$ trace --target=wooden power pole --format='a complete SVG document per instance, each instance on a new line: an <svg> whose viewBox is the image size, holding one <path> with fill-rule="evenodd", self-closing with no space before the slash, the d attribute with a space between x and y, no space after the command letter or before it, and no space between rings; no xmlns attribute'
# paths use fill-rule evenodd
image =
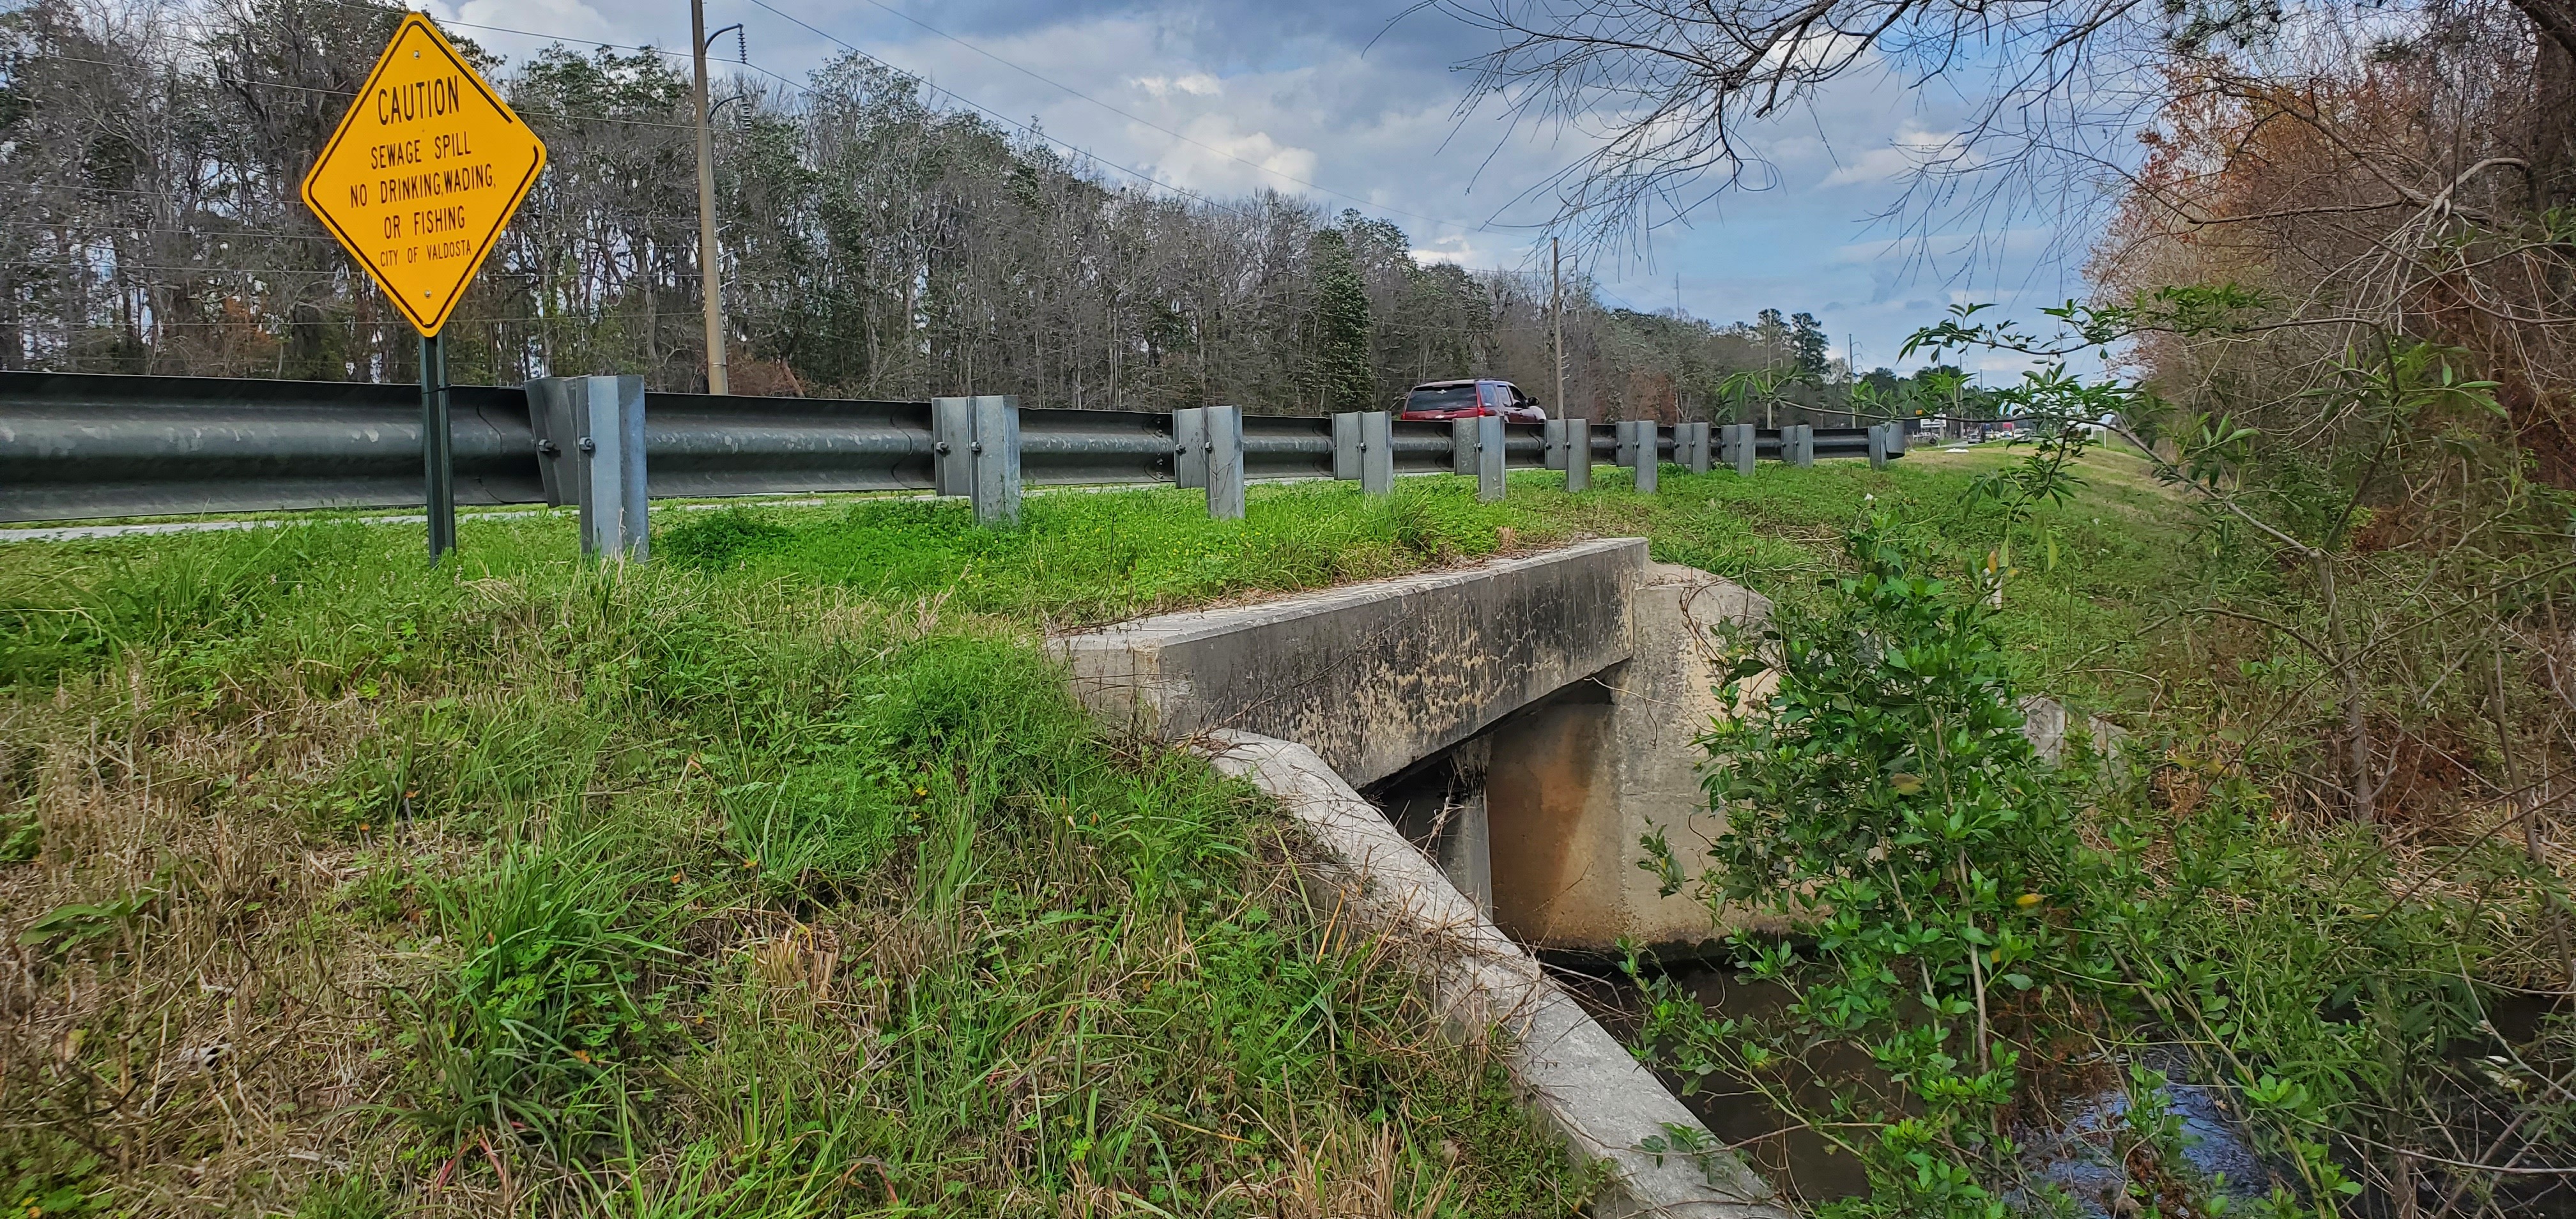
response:
<svg viewBox="0 0 2576 1219"><path fill-rule="evenodd" d="M1558 238L1551 236L1551 310L1553 317L1553 340L1556 406L1559 418L1569 417L1565 395L1562 320L1563 305L1561 275L1561 257Z"/></svg>
<svg viewBox="0 0 2576 1219"><path fill-rule="evenodd" d="M699 258L707 351L707 392L720 396L730 393L720 287L720 253L717 245L704 0L691 0L694 73L694 98L699 206Z"/></svg>

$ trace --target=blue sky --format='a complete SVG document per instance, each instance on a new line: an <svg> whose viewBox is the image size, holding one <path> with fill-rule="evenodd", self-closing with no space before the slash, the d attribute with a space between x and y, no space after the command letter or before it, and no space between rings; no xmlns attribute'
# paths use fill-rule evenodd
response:
<svg viewBox="0 0 2576 1219"><path fill-rule="evenodd" d="M1543 267L1546 178L1581 154L1574 134L1511 124L1495 104L1460 110L1470 78L1458 65L1485 48L1488 36L1429 10L1404 14L1405 0L1127 0L954 0L936 5L903 0L708 0L709 28L744 22L751 63L796 80L849 43L952 94L1166 185L1221 197L1267 186L1382 216L1405 228L1420 255L1480 267ZM1660 226L1637 248L1591 254L1586 263L1611 303L1664 311L1678 305L1695 317L1747 321L1763 307L1818 315L1839 353L1855 343L1862 367L1894 363L1904 336L1955 301L1997 301L2016 317L2083 293L2079 270L2043 222L2008 229L1961 219L1927 244L1905 240L1874 220L1901 197L1907 148L1938 144L1959 129L1967 103L1937 82L1923 88L1884 72L1863 72L1759 132L1761 189L1726 191L1681 224ZM431 12L515 60L544 42L473 26L504 27L590 41L687 47L686 0L430 0ZM736 48L728 35L717 56L730 61ZM2020 365L1996 359L1996 375Z"/></svg>

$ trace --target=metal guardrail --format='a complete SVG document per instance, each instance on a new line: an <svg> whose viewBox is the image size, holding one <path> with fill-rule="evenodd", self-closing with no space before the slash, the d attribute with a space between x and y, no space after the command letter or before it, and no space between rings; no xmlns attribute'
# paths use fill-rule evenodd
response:
<svg viewBox="0 0 2576 1219"><path fill-rule="evenodd" d="M584 420L545 403L611 391L596 386L620 381L642 402L645 493L654 499L870 491L972 493L976 438L968 403L993 403L1016 416L1015 486L1136 483L1210 484L1181 450L1194 414L1019 408L1004 398L915 402L645 394L632 378L563 378L520 387L453 386L450 392L456 503L478 505L565 503L576 499L550 459L579 444ZM418 386L272 380L0 372L0 522L265 510L422 505L423 416ZM1500 462L1487 460L1478 420L1460 425L1386 420L1392 474L1484 473L1498 495L1504 469L1566 468L1553 445L1574 448L1568 427L1512 424L1500 427ZM1248 480L1356 477L1350 428L1339 462L1334 418L1242 415L1233 408L1206 408L1199 418L1230 417L1241 441L1235 487ZM1700 469L1737 462L1735 432L1752 432L1755 458L1899 457L1903 439L1886 428L1811 429L1811 453L1800 453L1798 427L1771 431L1689 424L1653 428L1656 459ZM1593 423L1582 429L1594 463L1634 464L1644 424Z"/></svg>

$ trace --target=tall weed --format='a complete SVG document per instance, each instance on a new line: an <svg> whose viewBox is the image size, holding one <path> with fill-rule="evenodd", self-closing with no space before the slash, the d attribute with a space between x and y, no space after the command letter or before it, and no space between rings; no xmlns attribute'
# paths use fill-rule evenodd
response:
<svg viewBox="0 0 2576 1219"><path fill-rule="evenodd" d="M598 830L565 842L504 847L491 866L431 887L429 896L442 934L462 959L443 984L422 1000L418 1047L438 1104L416 1118L451 1139L475 1128L532 1131L560 1145L603 1132L619 1083L614 1073L623 1065L651 1061L680 1030L670 1015L668 978L680 954L662 936L666 914L632 891L636 879L614 834Z"/></svg>

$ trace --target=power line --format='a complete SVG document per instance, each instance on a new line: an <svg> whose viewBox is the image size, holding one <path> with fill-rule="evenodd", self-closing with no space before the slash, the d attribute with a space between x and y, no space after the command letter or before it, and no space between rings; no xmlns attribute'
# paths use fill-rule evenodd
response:
<svg viewBox="0 0 2576 1219"><path fill-rule="evenodd" d="M1255 214L1238 206L1224 203L1183 187L1163 181L1048 134L1044 131L1010 118L953 90L934 86L939 91L997 122L1063 149L1077 156L1118 170L1144 182L1250 219L1257 218ZM826 39L850 53L911 80L922 81L922 77L894 65L761 0L749 0L753 4L818 36Z"/></svg>
<svg viewBox="0 0 2576 1219"><path fill-rule="evenodd" d="M911 17L905 19L1052 86L1194 146L1321 192L1389 212L1473 232L1494 232L1490 227L1469 225L1388 206L1287 175L1211 147L1107 104ZM1160 179L1011 118L952 89L931 87L998 123L1059 148L1083 160L1112 168L1142 182L1251 220L1257 213ZM460 21L443 21L439 24L573 44L679 57L679 53L653 47L573 37L564 34ZM762 0L749 2L883 68L917 82L924 79ZM543 109L536 112L544 117L604 122L669 130L694 130L694 125ZM355 92L244 77L235 79L240 84L352 98ZM744 56L740 64L810 97L814 90ZM115 68L141 66L51 54L45 59ZM320 0L337 7L381 11L374 6L344 0ZM211 21L180 21L201 28L212 28Z"/></svg>
<svg viewBox="0 0 2576 1219"><path fill-rule="evenodd" d="M353 99L357 97L356 92L245 77L228 78L225 83L253 86ZM567 112L540 112L551 118L564 118L679 130L695 130L692 124L658 122L647 120ZM56 54L41 56L43 62L77 63L114 68L149 67L153 65L128 64Z"/></svg>
<svg viewBox="0 0 2576 1219"><path fill-rule="evenodd" d="M1044 75L877 0L866 0L870 5L1013 70L1122 117L1200 149L1307 188L1383 211L1472 232L1495 232L1488 225L1472 225L1406 210L1299 178L1201 142ZM760 0L751 0L765 10L771 7Z"/></svg>
<svg viewBox="0 0 2576 1219"><path fill-rule="evenodd" d="M620 44L608 41L573 37L561 34L442 19L438 25L501 33L536 39L546 39L558 44L570 44L634 52L681 60L692 59L688 54L650 45ZM736 62L801 92L811 92L805 86L781 74L749 60L745 52ZM350 0L321 0L341 7L366 8L371 6L354 3Z"/></svg>
<svg viewBox="0 0 2576 1219"><path fill-rule="evenodd" d="M162 235L192 237L204 240L220 240L237 237L311 241L336 241L327 234L286 232L274 230L210 227L199 229L126 226L111 224L85 226L87 230L108 230L119 236L138 235ZM35 219L0 218L0 231L51 233L61 226Z"/></svg>

